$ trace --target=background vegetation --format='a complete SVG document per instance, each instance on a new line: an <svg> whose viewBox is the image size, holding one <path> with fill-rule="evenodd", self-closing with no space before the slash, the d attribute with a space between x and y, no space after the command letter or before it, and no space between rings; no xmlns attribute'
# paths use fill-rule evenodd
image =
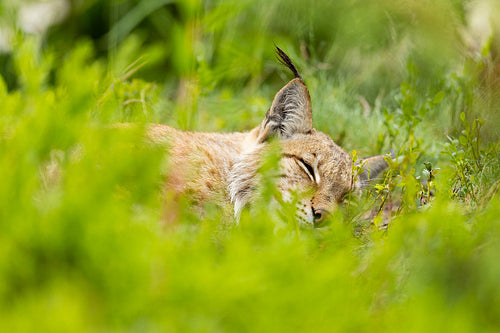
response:
<svg viewBox="0 0 500 333"><path fill-rule="evenodd" d="M0 5L0 331L340 331L412 331L497 332L500 328L500 268L499 125L500 85L498 5L496 1L441 0L437 1L338 0L334 1L269 0L211 1L186 0L96 1L16 1L1 1ZM262 200L243 214L239 227L231 227L217 207L208 205L203 217L194 214L187 203L180 205L175 226L165 227L159 222L165 210L162 186L166 157L163 150L142 144L139 131L115 132L108 125L120 122L159 122L184 129L210 131L244 131L258 125L278 90L291 76L275 59L274 43L284 49L297 64L311 91L315 127L329 134L355 157L383 153L393 148L397 156L384 180L359 200L353 199L335 213L326 227L317 229L297 227L292 206L278 209L268 203L275 194L272 177L264 177ZM273 156L261 171L272 175Z"/></svg>

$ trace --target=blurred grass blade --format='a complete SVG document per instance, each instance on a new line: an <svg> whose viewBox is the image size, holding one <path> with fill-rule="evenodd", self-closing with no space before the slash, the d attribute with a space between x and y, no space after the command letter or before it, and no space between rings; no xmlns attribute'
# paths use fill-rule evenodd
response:
<svg viewBox="0 0 500 333"><path fill-rule="evenodd" d="M124 16L117 22L113 24L113 25L109 31L108 42L108 48L113 49L120 42L143 20L149 15L158 9L165 5L170 4L175 2L175 0L142 0L137 3L137 5L133 8Z"/></svg>

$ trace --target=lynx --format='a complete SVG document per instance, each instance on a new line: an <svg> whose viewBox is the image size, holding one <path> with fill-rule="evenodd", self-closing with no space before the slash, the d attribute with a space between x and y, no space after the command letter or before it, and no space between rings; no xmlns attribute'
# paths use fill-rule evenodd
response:
<svg viewBox="0 0 500 333"><path fill-rule="evenodd" d="M164 125L151 125L148 129L148 136L154 143L168 142L170 149L170 170L166 186L168 190L178 194L190 194L195 202L202 203L208 200L217 200L230 202L234 210L234 214L237 218L245 206L252 202L258 182L258 170L262 156L269 144L269 140L274 137L278 141L282 151L279 164L281 176L277 182L277 186L284 200L290 200L292 193L306 193L297 203L297 219L301 222L312 225L321 225L326 217L344 198L351 191L360 192L367 184L388 166L383 155L373 156L364 160L362 172L356 178L353 174L353 163L350 155L340 148L328 135L313 128L311 100L308 89L291 60L282 50L277 47L278 60L292 71L294 78L278 91L262 122L250 132L225 134L217 133L184 132Z"/></svg>

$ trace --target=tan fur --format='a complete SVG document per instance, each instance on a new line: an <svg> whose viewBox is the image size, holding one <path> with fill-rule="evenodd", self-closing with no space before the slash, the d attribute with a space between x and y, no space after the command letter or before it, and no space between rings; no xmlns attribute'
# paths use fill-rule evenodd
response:
<svg viewBox="0 0 500 333"><path fill-rule="evenodd" d="M279 141L282 151L280 166L282 176L277 183L284 200L290 200L292 193L302 193L297 207L299 220L311 224L321 221L327 212L331 212L349 191L359 191L368 180L368 169L356 180L352 175L353 164L350 155L337 146L329 136L312 128L312 111L309 93L305 84L298 74L290 59L283 53L278 53L297 76L277 93L270 108L261 124L249 132L228 134L183 132L164 125L150 125L147 132L149 138L156 143L164 143L169 146L170 166L168 180L166 185L168 190L178 194L188 194L199 204L211 199L221 203L232 203L236 217L246 205L252 201L258 181L258 170L262 155L268 146L269 137L276 137ZM375 166L370 178L374 177L388 165L381 155L369 159L367 166Z"/></svg>

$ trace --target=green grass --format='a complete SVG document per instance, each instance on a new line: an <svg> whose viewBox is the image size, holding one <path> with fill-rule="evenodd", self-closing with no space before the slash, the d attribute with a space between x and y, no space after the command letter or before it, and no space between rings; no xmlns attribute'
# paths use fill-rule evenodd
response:
<svg viewBox="0 0 500 333"><path fill-rule="evenodd" d="M447 332L497 332L500 328L500 266L498 262L500 232L499 161L498 126L494 124L497 97L480 77L498 46L492 42L479 60L460 53L461 45L452 29L464 23L465 3L445 0L425 7L415 3L355 1L315 2L309 7L301 1L152 2L150 8L140 2L94 1L73 8L73 17L52 28L43 38L23 33L16 21L14 4L0 4L1 19L13 29L12 51L0 57L0 140L0 328L1 332L136 331L210 331ZM201 217L185 201L178 206L179 223L166 228L160 221L165 209L163 183L168 156L162 149L146 145L141 138L141 124L159 122L184 129L210 131L248 130L260 123L276 92L292 77L275 60L273 42L287 51L298 66L311 92L315 127L327 133L348 151L364 156L395 150L397 157L384 180L365 195L335 212L324 229L298 227L289 204L277 209L270 201L276 194L271 177L264 177L259 201L244 213L237 227L217 205L209 204ZM138 131L115 131L109 124L137 122ZM271 154L262 170L264 176L274 173L275 157ZM383 217L390 204L399 209ZM379 210L383 213L368 218L367 213ZM443 33L434 36L436 25Z"/></svg>

